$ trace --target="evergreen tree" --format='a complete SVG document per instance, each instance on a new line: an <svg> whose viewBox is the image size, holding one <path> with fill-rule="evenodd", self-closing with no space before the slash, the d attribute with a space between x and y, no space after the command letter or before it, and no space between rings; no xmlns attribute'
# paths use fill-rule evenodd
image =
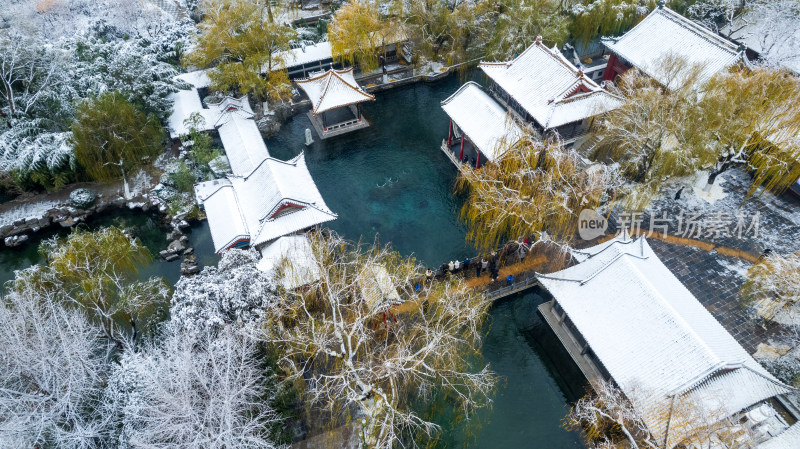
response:
<svg viewBox="0 0 800 449"><path fill-rule="evenodd" d="M117 92L107 92L82 102L76 108L76 120L72 127L73 134L72 139L76 159L90 177L99 181L106 181L117 179L124 173L129 173L134 169L142 166L145 161L158 155L162 150L162 143L164 139L164 132L157 118L153 115L146 115L125 99L123 95Z"/></svg>

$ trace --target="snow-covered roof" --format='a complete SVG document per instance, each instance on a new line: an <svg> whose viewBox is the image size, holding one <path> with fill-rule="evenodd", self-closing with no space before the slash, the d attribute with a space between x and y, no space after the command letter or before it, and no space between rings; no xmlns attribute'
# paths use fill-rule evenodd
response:
<svg viewBox="0 0 800 449"><path fill-rule="evenodd" d="M331 43L327 41L323 41L312 45L308 45L280 52L277 56L277 60L281 61L276 68L288 68L332 59Z"/></svg>
<svg viewBox="0 0 800 449"><path fill-rule="evenodd" d="M239 245L250 244L250 234L235 191L229 179L220 179L218 180L208 181L195 185L195 192L198 202L202 203L205 209L213 242L216 252Z"/></svg>
<svg viewBox="0 0 800 449"><path fill-rule="evenodd" d="M204 118L203 130L213 129L214 120L208 120L211 118L208 109L204 109L198 92L195 88L188 90L180 90L169 95L171 101L173 106L172 111L168 119L168 127L171 138L176 138L189 133L189 128L185 125L185 120L189 118L193 113L198 113Z"/></svg>
<svg viewBox="0 0 800 449"><path fill-rule="evenodd" d="M583 252L584 262L550 275L538 275L541 284L553 295L604 367L631 401L658 441L664 441L670 418L670 402L675 398L712 410L733 414L765 399L790 391L752 358L747 352L697 300L657 257L643 237L633 241L625 235ZM670 428L668 448L678 441L680 431Z"/></svg>
<svg viewBox="0 0 800 449"><path fill-rule="evenodd" d="M245 176L252 172L262 161L269 157L269 153L255 121L249 118L245 118L234 112L225 112L222 121L222 125L217 128L233 174L239 176Z"/></svg>
<svg viewBox="0 0 800 449"><path fill-rule="evenodd" d="M357 281L363 297L368 307L374 312L389 305L401 303L401 299L388 271L385 266L373 263L368 263L364 267L358 277Z"/></svg>
<svg viewBox="0 0 800 449"><path fill-rule="evenodd" d="M168 128L172 139L188 134L190 130L186 123L192 114L198 113L203 119L199 127L201 131L207 131L215 129L225 123L230 117L237 116L244 118L252 118L254 114L246 95L239 98L227 97L217 104L209 104L204 108L197 88L187 89L170 94L173 106L172 112L168 120Z"/></svg>
<svg viewBox="0 0 800 449"><path fill-rule="evenodd" d="M375 97L362 90L355 80L352 67L344 70L331 69L322 74L305 79L296 81L299 87L304 90L312 103L314 115L333 109L366 101L374 101Z"/></svg>
<svg viewBox="0 0 800 449"><path fill-rule="evenodd" d="M234 238L240 234L243 227L251 245L258 246L282 236L294 233L318 224L336 219L337 215L328 209L308 170L303 153L288 161L282 161L269 157L265 158L246 176L229 176L227 184L221 184L215 189L202 185L195 189L199 202L203 204L208 217L216 252L229 247ZM237 206L233 214L233 204Z"/></svg>
<svg viewBox="0 0 800 449"><path fill-rule="evenodd" d="M604 38L602 43L624 60L665 86L670 87L679 81L667 79L660 69L662 62L669 56L678 56L684 58L689 64L702 66L700 83L736 64L744 58L744 52L735 44L673 11L666 7L660 6L653 11L631 30L618 38Z"/></svg>
<svg viewBox="0 0 800 449"><path fill-rule="evenodd" d="M210 78L208 75L208 69L204 69L191 72L184 73L176 76L176 78L187 83L191 85L195 88L204 88L210 86L211 82Z"/></svg>
<svg viewBox="0 0 800 449"><path fill-rule="evenodd" d="M547 48L538 37L535 43L514 59L507 62L482 62L478 65L490 78L513 98L546 130L595 116L619 107L622 103L620 99L599 86L565 58L557 48Z"/></svg>
<svg viewBox="0 0 800 449"><path fill-rule="evenodd" d="M493 161L500 157L507 144L515 143L522 135L523 131L506 111L474 82L470 81L461 86L455 93L441 103L444 110L474 145L488 160Z"/></svg>
<svg viewBox="0 0 800 449"><path fill-rule="evenodd" d="M795 449L800 448L800 422L793 425L778 435L757 446L757 449Z"/></svg>
<svg viewBox="0 0 800 449"><path fill-rule="evenodd" d="M257 265L260 270L276 277L276 281L288 290L296 288L318 280L321 275L310 241L306 235L289 235L278 238L270 244L261 249L262 258Z"/></svg>

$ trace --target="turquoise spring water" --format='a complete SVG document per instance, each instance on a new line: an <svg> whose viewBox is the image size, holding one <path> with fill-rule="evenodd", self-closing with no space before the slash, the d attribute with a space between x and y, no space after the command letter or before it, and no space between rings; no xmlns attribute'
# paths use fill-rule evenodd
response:
<svg viewBox="0 0 800 449"><path fill-rule="evenodd" d="M390 242L395 249L404 254L416 256L419 261L430 266L438 266L452 259L475 255L475 251L465 240L466 227L457 218L461 202L452 194L457 170L439 149L442 139L447 137L448 120L439 103L458 88L459 78L452 76L435 84L421 84L377 94L377 101L363 104L363 115L371 122L369 128L321 141L314 133L315 141L309 148L304 145L304 130L312 127L305 113L294 116L275 137L266 140L270 154L280 159L288 159L304 151L310 172L329 208L338 214L340 218L327 226L350 239L362 238L370 243L377 235L382 244Z"/></svg>
<svg viewBox="0 0 800 449"><path fill-rule="evenodd" d="M311 127L305 114L294 116L267 144L271 155L286 160L305 150L309 169L329 207L340 216L327 226L349 239L372 241L377 235L381 243L389 243L402 254L416 256L420 262L434 267L452 259L474 255L475 251L465 240L465 228L457 216L461 202L453 193L456 170L438 148L446 136L448 119L438 104L457 89L464 80L456 75L434 84L418 84L378 94L377 101L364 106L364 114L373 126L351 134L316 142L307 148L303 143L304 130ZM449 423L445 414L438 419L444 430L436 448L516 448L567 449L583 447L578 434L562 428L562 420L571 402L583 394L584 381L555 337L536 313L535 307L544 300L537 292L528 292L502 301L492 307L483 351L484 358L502 379L491 409L479 411L469 425ZM159 228L157 219L146 214L123 211L97 217L86 224L91 229L112 224L130 227L154 254L165 248L164 230ZM13 271L41 262L36 247L43 238L67 234L65 229L38 234L22 249L0 249L0 283L13 278ZM203 222L193 226L190 241L201 265L211 265L217 262L207 224ZM140 270L140 277L163 276L173 285L179 277L179 262L156 261Z"/></svg>

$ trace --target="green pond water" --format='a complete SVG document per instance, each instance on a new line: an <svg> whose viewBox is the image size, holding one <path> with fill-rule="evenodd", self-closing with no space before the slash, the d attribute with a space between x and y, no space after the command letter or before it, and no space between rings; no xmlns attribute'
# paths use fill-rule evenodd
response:
<svg viewBox="0 0 800 449"><path fill-rule="evenodd" d="M377 94L377 101L364 105L364 114L371 124L370 128L324 141L317 139L309 148L304 145L304 130L312 127L304 113L294 116L267 144L271 155L286 160L304 151L311 174L330 209L339 214L339 219L327 225L349 239L379 240L406 255L413 255L428 266L437 266L449 260L475 254L474 250L465 240L465 228L458 218L459 200L453 193L456 170L439 149L440 141L446 137L448 120L439 103L454 92L465 79L458 76L451 77L433 84L418 84ZM492 307L482 356L502 379L492 407L477 413L469 423L451 424L446 412L435 417L444 430L436 448L531 448L554 449L583 447L579 434L563 429L562 420L572 402L582 395L585 382L554 335L535 311L544 298L536 290L503 300ZM129 227L155 255L166 246L165 231L159 227L157 218L140 212L119 211L92 219L84 225L91 229L112 224ZM41 262L36 246L44 238L67 234L67 229L39 233L20 249L0 248L0 283L13 278L13 271ZM219 258L214 254L207 222L192 226L190 241L201 265L214 265ZM157 258L139 271L139 277L164 276L172 285L179 279L179 262L168 263Z"/></svg>

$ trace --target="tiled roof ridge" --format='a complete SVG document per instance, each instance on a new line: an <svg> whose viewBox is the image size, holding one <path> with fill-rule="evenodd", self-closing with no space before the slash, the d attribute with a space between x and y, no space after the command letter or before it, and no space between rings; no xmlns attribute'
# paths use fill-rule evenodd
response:
<svg viewBox="0 0 800 449"><path fill-rule="evenodd" d="M576 66L565 60L563 55L557 48L552 49L548 48L542 41L542 35L536 37L536 41L532 44L516 57L508 61L492 62L487 62L481 61L478 66L489 65L494 65L496 66L503 65L508 68L514 64L530 51L534 48L538 48L546 54L567 68L574 73L576 74L580 71Z"/></svg>
<svg viewBox="0 0 800 449"><path fill-rule="evenodd" d="M356 86L351 85L348 81L341 77L339 73L334 71L333 75L335 76L348 87L370 99L373 100L375 99L374 95L370 94L363 90L360 86L356 84ZM352 67L347 70L342 71L341 73L352 72L353 68ZM323 96L324 98L324 93Z"/></svg>
<svg viewBox="0 0 800 449"><path fill-rule="evenodd" d="M463 84L452 94L444 100L439 103L442 105L449 104L454 98L458 96L458 94L465 90L468 86L472 85L476 86L480 89L483 90L477 82L473 81L468 81Z"/></svg>
<svg viewBox="0 0 800 449"><path fill-rule="evenodd" d="M331 68L325 72L319 75L301 80L297 80L296 83L300 85L315 81L319 81L325 78L325 85L321 92L317 103L313 108L312 113L316 115L328 91L332 84L334 77L346 86L367 99L374 102L375 96L364 91L356 82L355 86L351 84L345 79L341 75L354 71L353 67L351 67L346 69L338 70ZM361 102L357 101L342 105L338 107L347 106Z"/></svg>
<svg viewBox="0 0 800 449"><path fill-rule="evenodd" d="M272 156L265 157L262 161L255 165L255 167L248 173L244 175L237 175L231 174L230 177L235 177L240 178L244 181L247 181L265 162L270 161L296 167L301 157L305 158L304 157L304 152L298 153L298 155L287 161L280 160Z"/></svg>
<svg viewBox="0 0 800 449"><path fill-rule="evenodd" d="M614 264L625 256L630 256L637 259L644 260L648 259L648 257L642 254L638 255L625 250L621 251L615 256L599 267L593 272L587 276L581 279L564 278L536 272L535 277L560 281L575 282L584 285L590 281L603 271ZM588 260L600 254L610 248L614 247L618 244L624 244L626 245L635 242L639 242L642 238L638 240L632 241L617 241L612 244L607 246L597 253L590 256Z"/></svg>
<svg viewBox="0 0 800 449"><path fill-rule="evenodd" d="M716 45L722 48L726 47L733 50L735 53L739 53L738 46L718 34L703 26L687 18L665 6L654 10L654 12L660 12L668 19L694 33L711 43Z"/></svg>
<svg viewBox="0 0 800 449"><path fill-rule="evenodd" d="M310 202L287 197L281 199L266 216L258 221L263 222L271 222L282 217L272 217L277 208L281 206L286 202L290 202L299 203L307 207L311 208L330 216L337 218L339 215L329 210L327 210L322 208L314 202ZM301 212L299 211L293 211L289 213Z"/></svg>

